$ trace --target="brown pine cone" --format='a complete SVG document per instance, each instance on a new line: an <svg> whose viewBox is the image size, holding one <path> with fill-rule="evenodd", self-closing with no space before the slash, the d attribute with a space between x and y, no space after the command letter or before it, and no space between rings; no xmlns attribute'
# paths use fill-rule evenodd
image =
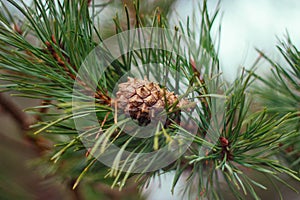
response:
<svg viewBox="0 0 300 200"><path fill-rule="evenodd" d="M118 90L116 94L116 98L117 104L118 109L125 113L130 115L131 118L137 120L139 124L145 126L150 123L152 118L154 118L168 106L172 105L178 101L178 96L173 93L175 92L170 92L161 88L157 83L151 82L147 80L142 80L134 78L128 77L127 82L121 83L118 86ZM178 108L191 103L187 100L182 100L177 103L176 107Z"/></svg>

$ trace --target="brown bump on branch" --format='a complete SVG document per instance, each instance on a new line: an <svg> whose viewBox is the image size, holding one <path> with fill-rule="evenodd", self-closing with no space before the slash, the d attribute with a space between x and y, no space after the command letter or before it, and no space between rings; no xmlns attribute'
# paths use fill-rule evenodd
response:
<svg viewBox="0 0 300 200"><path fill-rule="evenodd" d="M62 56L65 58L63 58L56 52L51 43L51 42L47 41L46 40L45 44L47 48L47 49L52 56L56 61L58 65L62 67L70 78L74 80L76 79L76 77L70 70L64 60L69 60L67 56L65 55ZM51 38L51 40L53 44L57 45L57 43L56 39L54 35L52 35ZM59 47L61 48L61 44ZM75 69L75 67L72 68ZM69 64L71 65L70 62Z"/></svg>
<svg viewBox="0 0 300 200"><path fill-rule="evenodd" d="M161 24L161 12L158 6L157 11L157 18L158 24Z"/></svg>
<svg viewBox="0 0 300 200"><path fill-rule="evenodd" d="M91 6L92 0L87 0L87 5L90 6Z"/></svg>
<svg viewBox="0 0 300 200"><path fill-rule="evenodd" d="M220 140L222 147L228 147L229 143L229 141L224 137L220 137Z"/></svg>
<svg viewBox="0 0 300 200"><path fill-rule="evenodd" d="M200 72L198 70L196 66L196 64L194 60L192 59L190 59L190 64L194 73L195 76L198 77L202 85L203 84L205 83L203 77L202 77Z"/></svg>
<svg viewBox="0 0 300 200"><path fill-rule="evenodd" d="M23 32L20 27L16 24L13 24L13 28L18 34L22 35L23 33Z"/></svg>
<svg viewBox="0 0 300 200"><path fill-rule="evenodd" d="M45 44L48 49L48 50L52 47L50 42L48 41L46 41Z"/></svg>
<svg viewBox="0 0 300 200"><path fill-rule="evenodd" d="M226 154L227 156L227 160L233 160L233 156L231 151L229 150L230 144L230 143L227 138L221 136L219 139L222 147L222 160Z"/></svg>
<svg viewBox="0 0 300 200"><path fill-rule="evenodd" d="M54 34L53 36L52 34L51 39L54 44L57 44L57 42Z"/></svg>

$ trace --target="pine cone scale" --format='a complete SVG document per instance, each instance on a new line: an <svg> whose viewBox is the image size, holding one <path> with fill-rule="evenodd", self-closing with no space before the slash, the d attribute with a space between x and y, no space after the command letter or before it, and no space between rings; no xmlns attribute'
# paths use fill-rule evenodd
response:
<svg viewBox="0 0 300 200"><path fill-rule="evenodd" d="M169 106L177 102L178 102L178 97L173 93L175 92L170 92L165 89L160 88L158 84L151 82L147 80L142 80L134 78L129 77L127 82L118 84L118 91L116 94L116 98L117 106L120 111L123 111L133 119L137 119L140 125L146 125L151 122L151 119L156 118L157 114L163 111L167 105ZM189 101L185 100L177 104L176 107L185 105L189 103Z"/></svg>

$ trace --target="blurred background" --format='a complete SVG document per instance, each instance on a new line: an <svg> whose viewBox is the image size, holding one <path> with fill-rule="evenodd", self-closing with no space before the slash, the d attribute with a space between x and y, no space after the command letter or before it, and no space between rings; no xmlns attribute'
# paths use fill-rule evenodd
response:
<svg viewBox="0 0 300 200"><path fill-rule="evenodd" d="M216 23L212 33L214 33L213 37L217 37L219 25L221 25L220 44L219 42L220 49L219 53L220 57L221 65L224 74L227 79L233 80L236 75L238 69L242 67L250 68L258 56L258 54L255 49L256 48L263 51L273 59L279 61L283 61L279 53L276 48L280 40L284 39L287 34L288 33L297 47L300 43L300 29L298 25L298 20L300 17L300 1L296 0L289 0L285 1L279 0L250 0L222 0L220 6L220 13L218 21L221 24ZM186 17L191 14L193 9L197 11L199 0L193 0L189 1L181 0L177 0L174 6L174 10L170 14L172 17L172 22L175 24L178 19L186 22ZM218 2L217 0L209 0L208 3L209 8L213 11L216 7ZM269 68L268 63L262 63L258 70L265 73Z"/></svg>
<svg viewBox="0 0 300 200"><path fill-rule="evenodd" d="M281 58L276 48L279 39L283 39L288 32L292 40L297 46L300 42L300 29L298 25L300 17L300 0L290 0L286 1L278 0L222 0L220 5L221 11L213 32L214 39L218 37L219 24L221 28L220 41L216 40L220 48L219 52L222 70L225 76L229 81L234 79L239 69L243 67L250 68L258 56L255 48L262 50L273 59L282 62ZM32 117L21 114L22 109L40 104L39 100L30 100L18 97L10 96L11 93L0 93L0 189L0 199L86 199L77 191L71 190L69 185L60 182L53 177L45 179L30 166L32 161L39 157L39 151L25 135L25 130L21 129L24 125L32 120ZM170 22L171 27L177 25L179 20L186 22L186 17L194 12L199 17L198 3L202 0L184 0L164 1L147 0L149 1L141 1L145 12L160 6L169 11ZM174 195L170 194L172 174L167 174L154 178L151 182L149 188L144 190L145 197L149 200L168 200L183 199L178 197L181 191L181 185L184 184L184 178L181 179ZM122 1L113 1L113 3L103 9L101 15L101 25L109 33L109 29L113 30L112 19L116 12L122 12ZM280 199L273 190L261 191L263 199ZM292 191L285 188L281 188L284 193L285 199L299 199L298 195ZM261 62L258 70L262 73L267 73L270 66L265 62ZM119 199L120 195L112 196L106 195L105 197L98 198L90 196L88 199ZM208 0L209 7L212 11L216 8L218 1L214 0ZM300 190L300 184L290 180L290 183ZM22 16L15 12L13 7L8 6L21 21ZM132 0L123 0L130 6ZM264 183L263 177L258 177ZM229 195L227 199L233 199ZM105 191L107 188L100 188ZM25 3L30 4L30 0Z"/></svg>

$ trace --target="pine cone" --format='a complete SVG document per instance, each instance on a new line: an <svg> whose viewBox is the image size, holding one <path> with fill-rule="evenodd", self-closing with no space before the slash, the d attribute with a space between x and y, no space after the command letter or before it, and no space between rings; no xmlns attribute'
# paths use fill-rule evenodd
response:
<svg viewBox="0 0 300 200"><path fill-rule="evenodd" d="M122 83L118 85L118 91L116 94L117 108L127 114L129 114L131 118L137 120L139 125L145 126L149 124L153 118L154 118L161 112L168 106L172 105L178 101L178 96L173 93L175 92L170 92L161 88L158 84L144 80L128 77L127 82ZM189 104L190 102L186 100L180 100L176 106L178 108L185 105Z"/></svg>

